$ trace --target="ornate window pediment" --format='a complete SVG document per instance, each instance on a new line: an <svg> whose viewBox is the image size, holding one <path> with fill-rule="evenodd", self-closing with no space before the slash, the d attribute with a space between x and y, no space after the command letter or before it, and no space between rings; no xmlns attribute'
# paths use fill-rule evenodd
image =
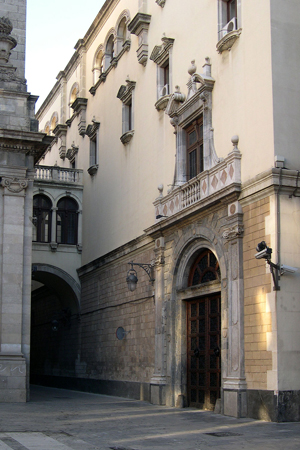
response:
<svg viewBox="0 0 300 450"><path fill-rule="evenodd" d="M177 85L175 93L171 95L165 112L170 116L172 125L173 125L178 136L177 142L176 159L176 176L174 185L182 185L188 180L189 172L187 165L187 134L186 129L202 116L203 118L203 140L201 152L203 156L203 164L201 164L201 170L208 170L212 167L220 162L215 151L213 140L212 115L212 92L215 80L211 77L211 66L209 58L207 58L203 67L204 70L202 74L197 74L197 68L193 60L188 71L190 75L190 79L187 84L188 92L186 97L182 94Z"/></svg>
<svg viewBox="0 0 300 450"><path fill-rule="evenodd" d="M172 78L172 50L174 39L163 36L162 41L162 45L158 46L155 46L151 53L150 60L154 61L157 65L157 100L155 106L157 110L165 110L169 100L171 94Z"/></svg>
<svg viewBox="0 0 300 450"><path fill-rule="evenodd" d="M131 81L128 76L126 80L126 85L121 85L117 94L117 98L118 98L123 102L122 109L122 135L120 138L121 142L125 145L130 142L134 134L134 116L133 112L134 102L134 91L136 83L137 82Z"/></svg>

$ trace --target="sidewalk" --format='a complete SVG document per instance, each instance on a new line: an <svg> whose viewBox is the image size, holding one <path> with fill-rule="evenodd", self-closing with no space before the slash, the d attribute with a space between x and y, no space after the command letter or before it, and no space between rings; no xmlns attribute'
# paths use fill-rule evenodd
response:
<svg viewBox="0 0 300 450"><path fill-rule="evenodd" d="M143 402L121 398L33 386L31 393L31 401L25 404L0 404L0 450L146 450L206 450L210 449L233 450L237 449L256 450L300 450L300 423L284 423L280 424L244 419L240 420L190 408L180 409L156 406Z"/></svg>

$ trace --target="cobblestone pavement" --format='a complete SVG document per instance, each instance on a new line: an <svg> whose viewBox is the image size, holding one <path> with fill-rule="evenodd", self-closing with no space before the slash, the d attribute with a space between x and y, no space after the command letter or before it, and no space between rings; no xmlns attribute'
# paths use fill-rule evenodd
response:
<svg viewBox="0 0 300 450"><path fill-rule="evenodd" d="M240 420L190 408L183 409L155 406L144 402L120 398L64 390L33 386L31 393L31 401L27 403L0 404L0 450L170 450L205 450L217 448L223 450L247 449L245 450L300 450L300 423L274 423L244 419Z"/></svg>

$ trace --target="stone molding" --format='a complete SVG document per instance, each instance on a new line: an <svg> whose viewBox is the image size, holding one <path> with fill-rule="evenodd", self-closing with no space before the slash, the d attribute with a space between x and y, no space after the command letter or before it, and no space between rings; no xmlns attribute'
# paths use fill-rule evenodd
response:
<svg viewBox="0 0 300 450"><path fill-rule="evenodd" d="M14 194L18 194L27 189L28 185L28 179L10 178L2 177L1 182L1 186L7 189L10 193Z"/></svg>
<svg viewBox="0 0 300 450"><path fill-rule="evenodd" d="M79 120L78 127L79 135L83 136L85 135L86 125L86 112L88 100L87 98L83 98L77 97L73 104L72 103L71 108L75 111L73 112L79 116Z"/></svg>
<svg viewBox="0 0 300 450"><path fill-rule="evenodd" d="M229 240L242 237L244 232L244 228L243 225L236 225L224 231L222 236L224 240Z"/></svg>
<svg viewBox="0 0 300 450"><path fill-rule="evenodd" d="M156 0L156 3L163 8L165 6L166 0Z"/></svg>
<svg viewBox="0 0 300 450"><path fill-rule="evenodd" d="M138 40L139 46L137 50L137 54L138 62L144 66L146 66L147 61L148 57L148 32L151 19L151 15L143 13L137 13L128 26L128 30L133 34L138 35Z"/></svg>
<svg viewBox="0 0 300 450"><path fill-rule="evenodd" d="M221 55L222 52L228 50L229 52L236 41L240 36L242 31L241 27L240 29L236 30L234 30L228 33L221 39L219 41L216 46L217 48L218 53L220 53Z"/></svg>
<svg viewBox="0 0 300 450"><path fill-rule="evenodd" d="M66 153L66 141L67 129L67 125L62 124L58 124L54 129L53 132L56 137L60 139L61 143L60 147L59 148L59 154L61 159L65 159Z"/></svg>

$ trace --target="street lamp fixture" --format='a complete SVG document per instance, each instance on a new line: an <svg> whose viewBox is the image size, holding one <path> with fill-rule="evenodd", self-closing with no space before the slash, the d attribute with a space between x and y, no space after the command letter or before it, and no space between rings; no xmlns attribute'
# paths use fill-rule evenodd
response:
<svg viewBox="0 0 300 450"><path fill-rule="evenodd" d="M126 280L128 287L129 291L135 291L138 280L137 273L133 266L137 266L142 268L147 274L149 276L149 280L153 285L154 279L153 268L153 264L134 263L133 261L131 262L127 263L131 265L131 268L128 270Z"/></svg>

